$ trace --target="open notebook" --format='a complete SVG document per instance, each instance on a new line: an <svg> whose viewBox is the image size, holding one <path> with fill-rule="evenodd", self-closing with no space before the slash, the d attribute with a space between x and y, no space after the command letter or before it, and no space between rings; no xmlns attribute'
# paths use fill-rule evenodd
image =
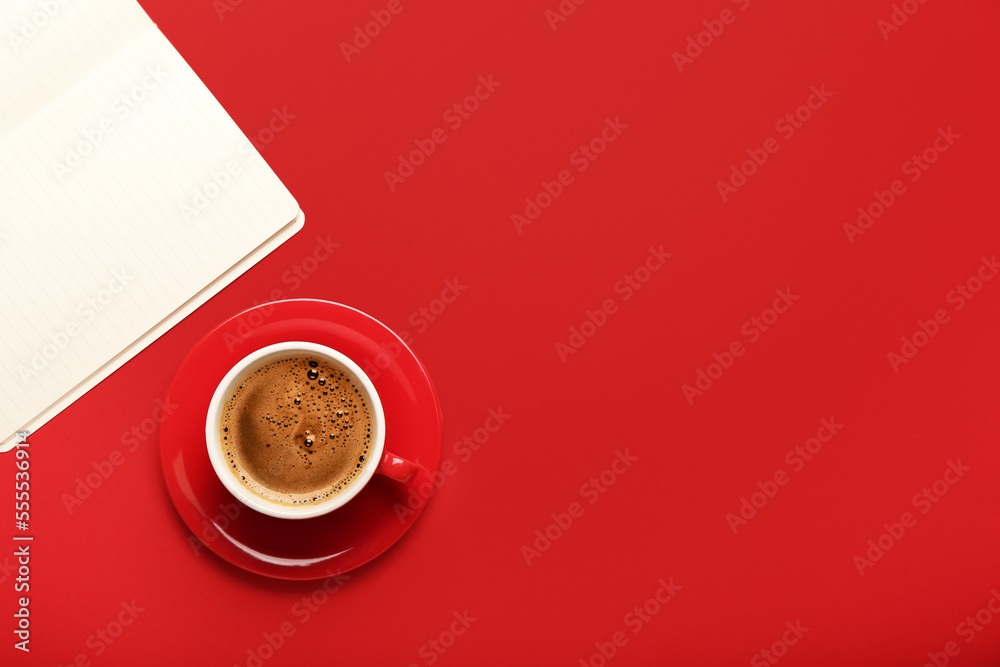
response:
<svg viewBox="0 0 1000 667"><path fill-rule="evenodd" d="M297 203L217 101L134 0L3 0L0 4L0 443L11 447L18 431L35 430L303 227Z"/></svg>

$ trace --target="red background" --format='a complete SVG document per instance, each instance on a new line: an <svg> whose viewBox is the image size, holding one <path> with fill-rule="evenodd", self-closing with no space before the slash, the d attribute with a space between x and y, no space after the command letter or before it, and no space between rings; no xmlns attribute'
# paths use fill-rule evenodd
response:
<svg viewBox="0 0 1000 667"><path fill-rule="evenodd" d="M221 16L210 1L143 0L142 4L249 136L266 127L276 107L296 116L261 152L307 212L306 229L31 438L33 488L32 653L0 647L2 661L66 665L82 653L96 665L174 664L245 665L266 634L290 620L297 630L265 664L431 665L584 664L619 630L628 638L608 665L741 665L782 638L787 620L810 628L779 662L786 665L921 665L952 640L961 650L948 664L970 667L1000 661L1000 622L993 621L966 644L956 627L987 604L998 575L997 333L1000 281L990 282L959 312L946 295L1000 248L996 201L999 8L995 1L928 2L885 41L876 23L893 13L892 2L814 3L751 0L745 11L727 0L674 3L589 1L553 30L544 14L557 0L504 3L403 0L403 11L349 63L338 45L387 3L245 1ZM457 467L407 536L382 557L361 569L305 624L289 610L318 583L272 581L240 571L211 554L196 555L165 491L154 433L72 514L61 499L154 410L188 349L215 325L274 291L350 303L405 333L434 378L446 417L443 456ZM391 193L383 173L439 126L449 139ZM576 179L536 221L518 231L510 217L564 168ZM724 203L715 184L771 136L781 148ZM951 320L897 374L886 357L941 307ZM896 178L908 189L853 245L843 229ZM691 406L681 390L737 339L747 351ZM734 535L725 518L779 469L791 479ZM681 73L671 57L726 7L736 19ZM861 577L852 559L909 510L917 522ZM599 134L607 116L629 127L584 173L576 172L569 155ZM916 183L901 172L902 164L931 144L941 126L961 137ZM619 308L564 364L555 348L609 297ZM752 345L740 329L786 287L801 298ZM613 287L661 244L673 257L627 302ZM784 457L832 416L845 427L797 473ZM910 501L958 459L971 470L924 516ZM145 611L99 656L87 640L133 598ZM575 501L585 512L529 565L521 550ZM481 74L502 84L456 131L441 114L474 91ZM639 460L591 505L580 489L627 448ZM636 633L624 617L671 578L684 588ZM452 448L501 406L512 418L467 461ZM833 96L787 141L774 123L806 102L815 84ZM328 235L342 247L298 288L283 278ZM423 332L412 317L456 277L468 290ZM465 610L477 620L441 655L428 646ZM5 617L15 608L10 575L2 575ZM13 478L13 456L5 456L2 479Z"/></svg>

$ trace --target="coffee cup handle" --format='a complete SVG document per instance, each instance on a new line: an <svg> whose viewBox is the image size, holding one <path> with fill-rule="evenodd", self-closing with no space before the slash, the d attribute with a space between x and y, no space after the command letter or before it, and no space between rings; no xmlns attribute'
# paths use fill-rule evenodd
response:
<svg viewBox="0 0 1000 667"><path fill-rule="evenodd" d="M385 451L376 472L396 481L403 483L409 483L419 472L426 472L422 466Z"/></svg>

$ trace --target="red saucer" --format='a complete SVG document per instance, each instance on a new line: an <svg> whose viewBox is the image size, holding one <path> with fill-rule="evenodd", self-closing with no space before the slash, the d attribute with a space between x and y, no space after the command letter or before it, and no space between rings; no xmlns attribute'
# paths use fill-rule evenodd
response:
<svg viewBox="0 0 1000 667"><path fill-rule="evenodd" d="M424 366L396 334L374 318L348 306L320 300L298 299L260 305L231 318L207 335L185 358L167 394L167 401L180 407L161 427L161 459L168 492L182 519L210 550L241 568L271 577L294 580L317 579L344 573L371 561L395 543L411 527L423 506L412 512L406 502L428 478L419 476L406 485L377 474L350 503L324 516L301 520L279 519L261 514L241 504L227 491L214 472L206 450L204 428L209 402L217 385L236 362L257 349L282 341L303 340L326 345L347 354L369 375L381 399L386 415L386 450L418 464L431 473L437 471L441 453L442 417L436 393ZM407 510L397 514L397 503Z"/></svg>

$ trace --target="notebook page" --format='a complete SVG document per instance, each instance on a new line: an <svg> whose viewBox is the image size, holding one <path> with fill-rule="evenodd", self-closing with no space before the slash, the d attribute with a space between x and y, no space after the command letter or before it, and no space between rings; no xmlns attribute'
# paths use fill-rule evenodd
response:
<svg viewBox="0 0 1000 667"><path fill-rule="evenodd" d="M147 21L146 28L60 94L37 94L23 98L41 107L0 139L0 436L4 439L70 397L151 332L158 330L196 297L217 292L220 275L233 279L232 269L270 243L298 217L298 205L218 103L157 28ZM130 1L95 1L76 31L113 20ZM4 100L5 118L15 117Z"/></svg>
<svg viewBox="0 0 1000 667"><path fill-rule="evenodd" d="M109 2L105 0L3 0L0 4L0 139L29 118L153 26L152 22L136 2Z"/></svg>

